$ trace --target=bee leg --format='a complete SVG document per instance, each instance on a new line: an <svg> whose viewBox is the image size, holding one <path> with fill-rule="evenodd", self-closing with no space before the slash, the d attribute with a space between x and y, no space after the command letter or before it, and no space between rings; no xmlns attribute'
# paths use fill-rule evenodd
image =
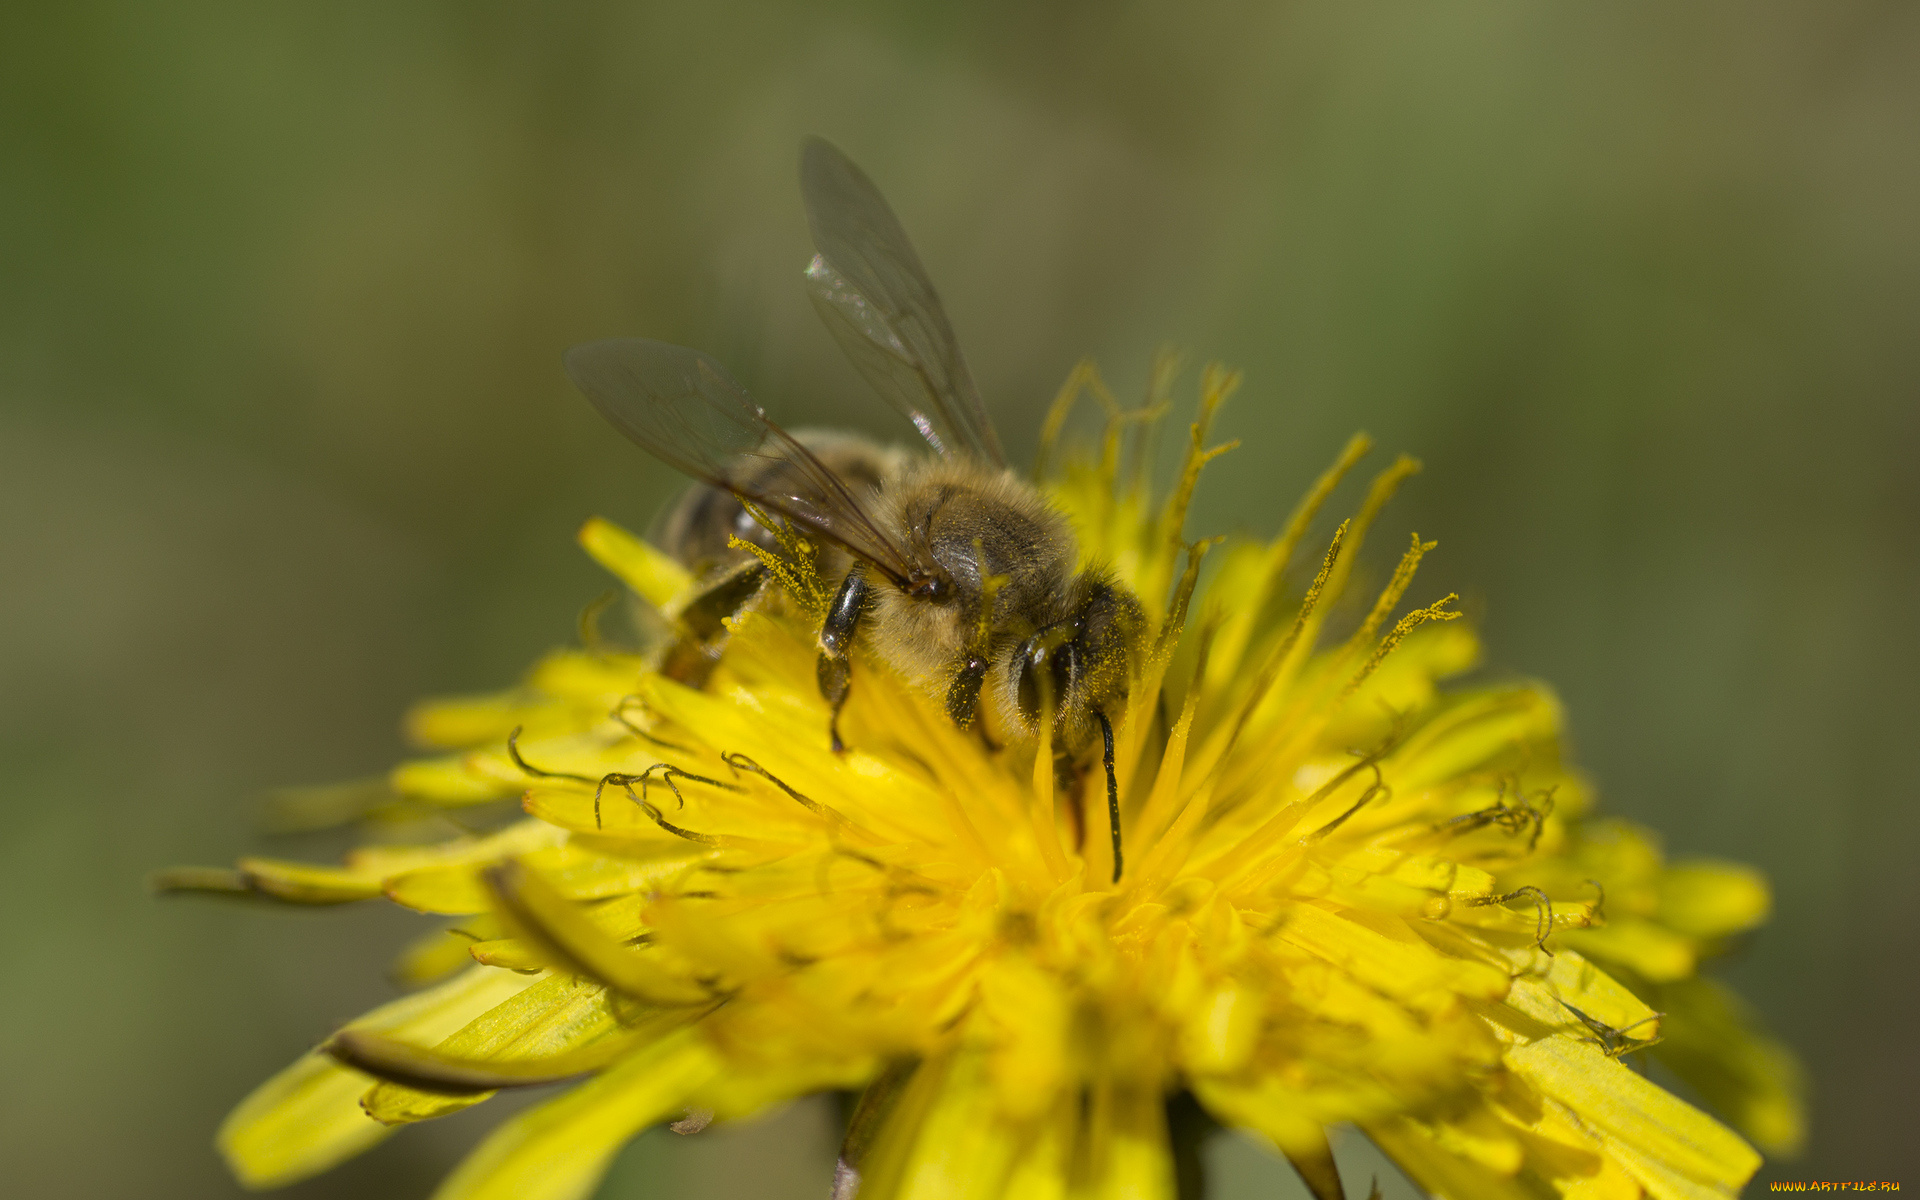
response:
<svg viewBox="0 0 1920 1200"><path fill-rule="evenodd" d="M1081 785L1083 777L1080 765L1064 745L1056 744L1054 754L1055 795L1071 797L1072 801L1067 807L1073 830L1073 847L1076 853L1084 851L1086 835L1085 807Z"/></svg>
<svg viewBox="0 0 1920 1200"><path fill-rule="evenodd" d="M867 606L870 596L864 565L856 562L849 570L831 604L818 638L820 649L817 665L817 677L820 690L831 709L829 729L831 750L836 753L844 752L845 747L838 730L839 715L850 690L850 647L860 620Z"/></svg>
<svg viewBox="0 0 1920 1200"><path fill-rule="evenodd" d="M679 634L661 655L656 669L663 676L696 688L703 687L719 660L730 637L724 621L740 612L755 598L769 577L766 567L754 559L720 576L676 614Z"/></svg>
<svg viewBox="0 0 1920 1200"><path fill-rule="evenodd" d="M689 632L703 641L726 635L726 619L735 616L757 595L769 576L767 568L757 560L750 560L724 572L677 613L680 624Z"/></svg>
<svg viewBox="0 0 1920 1200"><path fill-rule="evenodd" d="M978 654L970 654L949 686L946 694L945 705L949 716L962 731L971 727L977 715L979 697L989 665L988 660Z"/></svg>
<svg viewBox="0 0 1920 1200"><path fill-rule="evenodd" d="M1095 709L1094 714L1101 729L1103 740L1103 761L1105 772L1112 844L1113 864L1112 882L1118 885L1122 872L1122 843L1115 757L1115 742L1111 724L1105 713Z"/></svg>

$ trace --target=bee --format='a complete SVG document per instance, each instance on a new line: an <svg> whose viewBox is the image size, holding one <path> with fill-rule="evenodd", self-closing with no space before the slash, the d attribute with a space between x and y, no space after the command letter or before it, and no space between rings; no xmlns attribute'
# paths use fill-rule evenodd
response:
<svg viewBox="0 0 1920 1200"><path fill-rule="evenodd" d="M850 692L855 640L943 705L956 726L979 727L992 743L1032 742L1050 724L1055 751L1070 763L1102 743L1117 881L1121 864L1112 721L1123 710L1143 647L1146 621L1138 600L1103 566L1082 567L1068 518L1010 469L940 300L899 220L870 179L837 148L815 137L802 148L801 188L815 253L804 274L809 297L838 343L882 400L912 423L933 453L911 454L844 433L789 432L776 424L719 363L699 351L651 340L622 338L576 346L564 358L569 376L609 422L643 448L696 481L664 521L663 539L669 552L716 581L680 615L704 647L719 645L721 622L765 587L765 570L732 544L738 540L780 553L769 519L817 547L816 567L838 583L819 633L818 685L829 707L828 744L843 751L838 718Z"/></svg>

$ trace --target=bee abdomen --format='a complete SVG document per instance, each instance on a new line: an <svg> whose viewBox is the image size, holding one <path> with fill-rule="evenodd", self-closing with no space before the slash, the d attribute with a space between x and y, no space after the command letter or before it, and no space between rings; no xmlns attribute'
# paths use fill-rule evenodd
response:
<svg viewBox="0 0 1920 1200"><path fill-rule="evenodd" d="M743 552L729 545L735 538L770 550L778 548L774 536L754 519L731 491L703 482L690 486L662 515L653 540L679 561L699 574L739 561ZM800 430L792 435L843 481L859 490L878 491L897 473L901 452L856 435L825 430ZM797 474L796 468L781 460L744 457L729 470L729 478L745 488L764 493L782 491L784 476Z"/></svg>

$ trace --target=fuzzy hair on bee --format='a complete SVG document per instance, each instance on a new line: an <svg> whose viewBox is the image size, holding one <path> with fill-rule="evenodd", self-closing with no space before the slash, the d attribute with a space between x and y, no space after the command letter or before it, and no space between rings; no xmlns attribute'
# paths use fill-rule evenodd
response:
<svg viewBox="0 0 1920 1200"><path fill-rule="evenodd" d="M988 472L969 462L922 461L882 493L880 513L946 574L951 583L948 601L919 602L895 589L876 589L870 642L877 654L930 692L946 698L950 715L963 726L973 719L965 694L971 685L990 736L1000 741L1023 741L1037 736L1044 709L1055 711L1060 744L1074 750L1091 742L1095 708L1116 710L1125 703L1131 656L1144 622L1138 603L1102 569L1078 571L1078 547L1066 519L1032 487L1009 472ZM969 676L968 665L986 663L977 685ZM1059 645L1046 646L1049 631Z"/></svg>
<svg viewBox="0 0 1920 1200"><path fill-rule="evenodd" d="M727 487L697 482L683 492L663 513L653 529L652 540L699 577L709 576L752 558L733 544L743 541L774 553L781 549L774 532L760 523L740 500L737 492L762 493L777 490L791 468L781 461L743 457L731 465ZM858 495L873 497L908 465L908 454L896 447L884 446L868 438L843 431L802 429L792 435ZM851 560L844 550L829 540L818 569L837 579Z"/></svg>
<svg viewBox="0 0 1920 1200"><path fill-rule="evenodd" d="M570 377L607 419L636 443L697 481L662 522L661 542L708 585L682 612L692 637L665 653L662 673L697 685L725 649L725 616L765 594L775 572L741 543L778 555L784 534L797 534L821 550L813 567L838 582L819 632L818 682L830 711L826 732L833 750L843 749L837 717L853 686L852 651L856 642L940 702L957 726L978 728L995 744L1031 742L1050 729L1056 754L1068 770L1099 740L1103 751L1116 881L1122 869L1112 721L1124 708L1142 651L1146 622L1139 601L1104 568L1083 568L1069 522L1034 486L1011 471L934 288L898 219L867 176L831 144L816 138L804 144L801 187L816 254L804 273L809 296L828 329L880 398L911 422L934 454L912 455L848 433L782 430L717 361L697 351L646 339L616 339L577 346L565 357Z"/></svg>

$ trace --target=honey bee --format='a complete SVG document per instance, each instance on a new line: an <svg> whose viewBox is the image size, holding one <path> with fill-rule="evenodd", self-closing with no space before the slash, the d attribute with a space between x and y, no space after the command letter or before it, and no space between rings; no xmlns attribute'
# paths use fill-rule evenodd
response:
<svg viewBox="0 0 1920 1200"><path fill-rule="evenodd" d="M915 426L934 454L911 454L844 433L788 432L775 423L718 362L695 350L644 339L615 339L576 346L564 358L571 379L611 423L644 449L697 481L668 515L662 534L669 552L713 581L681 614L697 645L718 646L722 620L765 587L765 569L735 545L747 541L779 554L777 535L754 514L781 523L817 548L816 568L839 582L819 633L818 684L831 712L827 733L833 750L843 750L838 717L851 689L855 639L939 702L958 727L979 726L993 742L1032 742L1050 721L1056 753L1070 764L1102 742L1117 881L1121 868L1112 721L1125 705L1144 639L1145 618L1138 600L1103 567L1079 568L1077 543L1066 517L1010 468L934 288L897 217L869 178L833 145L814 137L803 145L800 182L815 254L804 274L810 299L841 347L880 397Z"/></svg>

